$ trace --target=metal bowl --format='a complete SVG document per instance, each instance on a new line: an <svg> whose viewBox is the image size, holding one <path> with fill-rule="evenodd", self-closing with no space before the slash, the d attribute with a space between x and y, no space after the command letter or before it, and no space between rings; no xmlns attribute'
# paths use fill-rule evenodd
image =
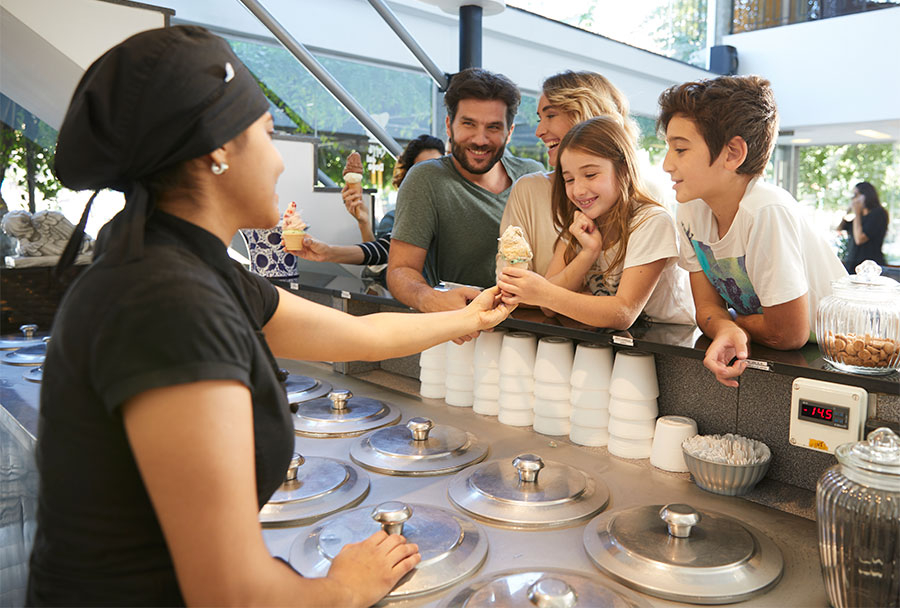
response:
<svg viewBox="0 0 900 608"><path fill-rule="evenodd" d="M748 493L765 476L771 461L771 456L762 463L742 465L714 462L698 458L692 455L683 449L684 460L697 485L704 490L721 495L738 496Z"/></svg>

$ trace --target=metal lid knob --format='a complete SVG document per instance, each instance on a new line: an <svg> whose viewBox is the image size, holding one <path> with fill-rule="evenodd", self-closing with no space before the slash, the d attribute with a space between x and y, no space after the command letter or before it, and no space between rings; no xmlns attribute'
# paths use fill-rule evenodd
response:
<svg viewBox="0 0 900 608"><path fill-rule="evenodd" d="M701 520L701 514L692 507L684 504L667 504L660 509L659 514L660 518L667 523L669 534L679 538L686 538L690 536L692 527L698 524Z"/></svg>
<svg viewBox="0 0 900 608"><path fill-rule="evenodd" d="M525 483L536 483L539 471L545 466L540 456L533 454L523 454L516 457L512 462L513 465L517 470L519 477L519 481Z"/></svg>
<svg viewBox="0 0 900 608"><path fill-rule="evenodd" d="M548 577L538 581L531 586L528 591L528 598L531 603L539 608L570 608L576 605L577 601L577 597L571 586L563 580L556 578Z"/></svg>
<svg viewBox="0 0 900 608"><path fill-rule="evenodd" d="M22 324L19 328L25 338L29 339L33 337L39 326L35 324Z"/></svg>
<svg viewBox="0 0 900 608"><path fill-rule="evenodd" d="M351 391L344 389L338 389L340 390L335 390L329 393L328 397L332 402L331 410L337 412L344 412L348 409L346 403L353 395Z"/></svg>
<svg viewBox="0 0 900 608"><path fill-rule="evenodd" d="M372 518L382 525L382 530L389 534L402 534L403 525L412 516L412 509L405 503L394 501L379 504L372 509Z"/></svg>
<svg viewBox="0 0 900 608"><path fill-rule="evenodd" d="M414 417L408 421L406 427L411 431L414 441L423 441L427 440L430 432L434 425L434 424L430 419L422 417Z"/></svg>
<svg viewBox="0 0 900 608"><path fill-rule="evenodd" d="M292 481L296 481L297 477L297 469L305 463L305 459L301 454L293 453L291 461L289 467L286 473L285 480L287 482Z"/></svg>

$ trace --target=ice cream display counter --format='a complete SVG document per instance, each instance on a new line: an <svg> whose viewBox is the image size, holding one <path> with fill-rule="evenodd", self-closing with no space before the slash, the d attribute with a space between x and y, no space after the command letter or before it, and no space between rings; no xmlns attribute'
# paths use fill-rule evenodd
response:
<svg viewBox="0 0 900 608"><path fill-rule="evenodd" d="M299 424L294 445L301 458L342 463L368 481L368 493L350 492L345 506L301 525L263 528L268 549L303 574L317 575L343 543L360 540L380 527L398 530L420 544L424 562L389 595L390 606L536 605L561 606L668 606L733 603L744 606L823 606L827 603L819 564L815 522L737 498L706 493L683 476L655 469L645 461L632 461L610 456L605 448L586 448L571 443L567 437L542 436L528 427L509 427L467 408L449 406L441 399L420 398L416 381L378 370L357 378L335 373L329 365L281 360L280 364L293 375L308 376L354 396L337 406L345 411L358 398L364 406L379 403L392 411L388 422L361 433L307 433Z"/></svg>

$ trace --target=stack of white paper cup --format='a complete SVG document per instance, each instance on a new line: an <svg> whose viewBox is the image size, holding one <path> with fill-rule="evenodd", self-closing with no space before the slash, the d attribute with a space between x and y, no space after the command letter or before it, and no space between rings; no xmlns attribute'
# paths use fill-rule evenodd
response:
<svg viewBox="0 0 900 608"><path fill-rule="evenodd" d="M534 421L533 402L534 379L533 374L537 343L536 335L525 332L511 332L503 335L499 363L499 422L513 426L530 426Z"/></svg>
<svg viewBox="0 0 900 608"><path fill-rule="evenodd" d="M445 384L446 388L445 401L448 405L460 407L472 407L474 400L474 361L475 341L469 340L459 345L452 342L447 343L446 375Z"/></svg>
<svg viewBox="0 0 900 608"><path fill-rule="evenodd" d="M570 380L574 355L574 348L571 340L556 336L541 338L537 345L534 368L534 400L533 405L534 417L533 426L535 431L547 435L568 435L570 428Z"/></svg>
<svg viewBox="0 0 900 608"><path fill-rule="evenodd" d="M495 329L491 331L483 331L475 341L474 362L474 398L473 409L476 413L496 416L499 412L499 397L500 393L499 384L500 376L499 365L500 353L505 329Z"/></svg>
<svg viewBox="0 0 900 608"><path fill-rule="evenodd" d="M575 350L570 382L571 386L570 401L571 407L570 418L571 424L569 436L573 442L582 445L599 447L607 445L609 438L608 430L609 416L609 389L613 365L613 351L612 347L588 343L580 343Z"/></svg>
<svg viewBox="0 0 900 608"><path fill-rule="evenodd" d="M659 394L655 365L653 354L629 351L619 351L616 355L610 384L609 423L609 452L620 457L633 459L648 458L651 454L652 444L658 412L657 398Z"/></svg>
<svg viewBox="0 0 900 608"><path fill-rule="evenodd" d="M420 352L420 371L419 378L421 382L420 391L421 396L428 398L444 398L446 391L446 359L447 343L442 343Z"/></svg>

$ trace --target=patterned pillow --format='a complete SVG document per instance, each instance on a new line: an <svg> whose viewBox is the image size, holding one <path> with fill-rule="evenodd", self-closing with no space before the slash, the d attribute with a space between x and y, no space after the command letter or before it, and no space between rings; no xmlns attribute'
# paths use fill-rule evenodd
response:
<svg viewBox="0 0 900 608"><path fill-rule="evenodd" d="M250 265L251 271L265 277L282 278L298 277L297 260L294 255L286 252L282 246L282 236L280 226L272 229L249 229L241 230L248 245Z"/></svg>

